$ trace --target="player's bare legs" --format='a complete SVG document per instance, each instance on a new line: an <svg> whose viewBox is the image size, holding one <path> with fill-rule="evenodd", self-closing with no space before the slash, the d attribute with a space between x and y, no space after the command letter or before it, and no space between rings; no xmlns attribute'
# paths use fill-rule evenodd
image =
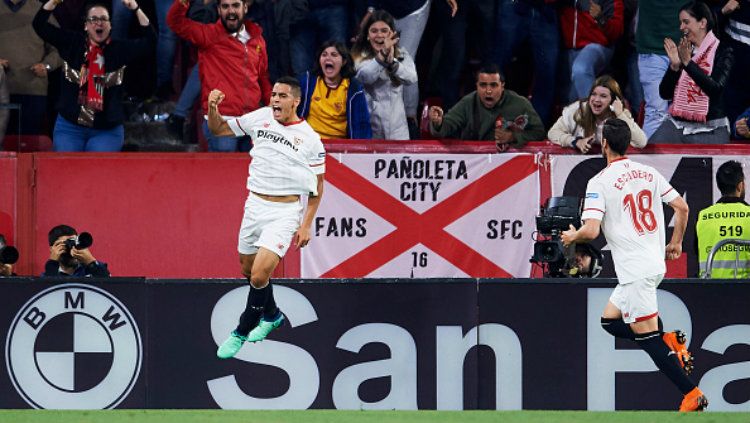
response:
<svg viewBox="0 0 750 423"><path fill-rule="evenodd" d="M680 407L680 411L700 411L708 405L707 399L692 380L684 372L678 356L671 348L663 338L660 321L657 315L641 321L626 324L622 319L622 313L614 304L608 302L602 314L601 322L604 329L614 336L634 340L640 348L647 352L657 366L680 390L683 394L684 398Z"/></svg>

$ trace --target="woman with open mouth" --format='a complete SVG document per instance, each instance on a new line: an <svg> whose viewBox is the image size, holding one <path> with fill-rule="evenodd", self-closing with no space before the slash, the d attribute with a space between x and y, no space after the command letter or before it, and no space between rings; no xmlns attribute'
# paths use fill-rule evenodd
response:
<svg viewBox="0 0 750 423"><path fill-rule="evenodd" d="M316 56L318 59L312 71L307 71L300 77L301 95L302 100L298 108L298 115L305 118L312 128L324 139L348 138L353 139L372 139L369 113L364 91L361 82L355 78L355 73L352 56L344 44L330 39L321 45Z"/></svg>
<svg viewBox="0 0 750 423"><path fill-rule="evenodd" d="M660 84L659 91L662 98L672 102L669 108L669 115L649 140L651 143L724 144L729 142L730 134L730 125L723 106L723 95L734 61L733 49L719 39L712 31L715 22L713 14L707 5L697 0L682 7L679 13L680 30L683 36L678 45L670 38L664 39L664 47L671 63Z"/></svg>
<svg viewBox="0 0 750 423"><path fill-rule="evenodd" d="M156 41L156 35L147 17L135 0L119 0L135 14L145 34L142 38L130 40L114 40L110 37L111 27L109 10L102 2L88 5L85 12L84 32L64 30L52 25L48 21L49 17L62 0L47 0L37 13L32 24L36 32L42 39L56 47L63 61L62 80L57 108L59 113L53 132L53 147L55 151L76 152L86 151L109 152L120 151L124 141L124 120L122 84L126 65L151 54Z"/></svg>
<svg viewBox="0 0 750 423"><path fill-rule="evenodd" d="M395 21L389 13L383 10L375 10L365 21L352 49L358 79L363 83L370 113L373 139L410 140L403 96L403 85L417 84L417 75L414 61L407 51L398 47L399 35L395 30Z"/></svg>
<svg viewBox="0 0 750 423"><path fill-rule="evenodd" d="M549 141L564 147L571 147L584 154L589 153L594 145L601 144L602 130L605 121L610 118L620 118L628 124L631 134L631 146L642 149L646 144L647 140L644 132L633 119L630 113L624 106L620 87L616 80L610 76L605 75L596 79L591 89L588 97L575 102L565 107L560 117L548 132Z"/></svg>

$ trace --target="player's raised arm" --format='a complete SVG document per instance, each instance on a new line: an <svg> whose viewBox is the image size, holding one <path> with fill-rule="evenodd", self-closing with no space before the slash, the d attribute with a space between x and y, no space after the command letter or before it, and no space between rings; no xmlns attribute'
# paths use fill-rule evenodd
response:
<svg viewBox="0 0 750 423"><path fill-rule="evenodd" d="M225 97L225 94L219 90L215 89L209 93L207 102L208 104L208 127L214 136L234 136L233 132L227 123L223 118L219 112L218 107Z"/></svg>

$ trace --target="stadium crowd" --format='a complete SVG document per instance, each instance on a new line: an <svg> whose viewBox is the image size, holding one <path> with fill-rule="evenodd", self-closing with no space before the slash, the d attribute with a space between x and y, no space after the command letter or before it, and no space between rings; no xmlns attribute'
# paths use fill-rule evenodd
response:
<svg viewBox="0 0 750 423"><path fill-rule="evenodd" d="M720 143L749 138L750 90L743 82L750 50L750 0L463 0L308 0L158 0L139 3L134 0L49 0L40 4L27 0L8 0L0 8L0 103L19 106L0 106L0 147L3 134L50 134L54 151L120 151L127 135L122 123L143 118L122 103L167 104L171 113L153 117L165 121L173 136L192 143L201 132L209 151L247 151L252 143L245 137L213 137L205 125L206 99L211 88L236 93L227 113L237 117L269 103L271 81L293 74L307 91L299 111L324 138L368 138L401 140L440 137L495 140L500 151L545 137L544 131L525 131L522 138L501 106L487 104L527 101L530 112L521 113L532 124L538 119L552 142L586 153L599 140L603 121L610 116L623 117L633 129L633 147L654 143ZM479 75L496 65L502 88L489 94ZM461 131L437 121L438 109L452 126L457 115L475 109L476 113ZM497 132L481 122L494 118ZM203 130L185 132L187 123Z"/></svg>

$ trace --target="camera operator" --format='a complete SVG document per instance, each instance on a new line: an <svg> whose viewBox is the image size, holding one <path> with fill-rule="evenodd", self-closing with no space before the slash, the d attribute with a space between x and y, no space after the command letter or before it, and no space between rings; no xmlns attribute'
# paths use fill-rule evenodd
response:
<svg viewBox="0 0 750 423"><path fill-rule="evenodd" d="M601 273L603 262L603 257L600 251L590 244L575 244L575 254L574 265L569 273L571 277L591 278L595 278Z"/></svg>
<svg viewBox="0 0 750 423"><path fill-rule="evenodd" d="M17 276L13 271L13 264L17 259L17 252L13 247L7 246L7 242L5 236L2 234L0 234L0 277L6 277ZM15 250L15 257L7 261L5 252L11 249ZM8 247L8 250L5 248Z"/></svg>
<svg viewBox="0 0 750 423"><path fill-rule="evenodd" d="M45 277L67 276L82 277L109 277L110 273L107 268L107 264L97 261L92 254L88 246L82 246L78 244L79 240L77 231L72 227L65 225L58 225L50 230L48 237L50 248L50 259L46 262L44 273L40 276Z"/></svg>
<svg viewBox="0 0 750 423"><path fill-rule="evenodd" d="M578 244L565 247L561 239L561 234L571 226L581 222L581 199L574 197L551 197L541 209L540 215L536 217L536 222L538 238L534 244L534 253L530 261L541 266L545 278L561 278L565 277L582 278L595 278L599 276L603 265L603 256L599 249L590 244Z"/></svg>

